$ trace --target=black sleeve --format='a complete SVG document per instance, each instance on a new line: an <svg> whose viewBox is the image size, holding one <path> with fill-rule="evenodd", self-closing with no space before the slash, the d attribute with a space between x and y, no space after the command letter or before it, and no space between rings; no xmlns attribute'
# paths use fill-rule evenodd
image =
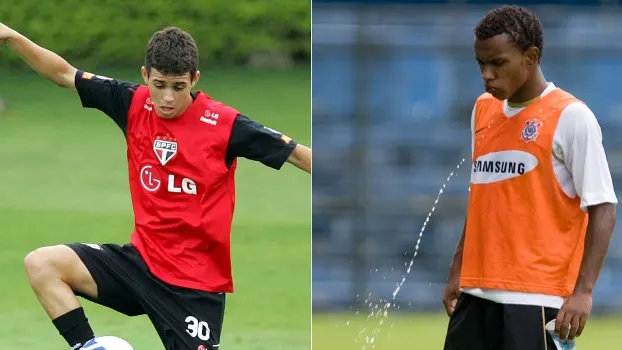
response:
<svg viewBox="0 0 622 350"><path fill-rule="evenodd" d="M80 70L76 73L75 80L76 89L80 97L83 107L88 108L94 108L103 112L107 115L126 133L127 129L127 118L132 98L138 86L138 84L116 80L86 72Z"/></svg>
<svg viewBox="0 0 622 350"><path fill-rule="evenodd" d="M294 149L297 143L288 137L276 131L266 127L258 123L243 115L238 115L234 123L228 146L226 161L229 167L235 158L241 157L260 162L274 169L280 169L287 160Z"/></svg>

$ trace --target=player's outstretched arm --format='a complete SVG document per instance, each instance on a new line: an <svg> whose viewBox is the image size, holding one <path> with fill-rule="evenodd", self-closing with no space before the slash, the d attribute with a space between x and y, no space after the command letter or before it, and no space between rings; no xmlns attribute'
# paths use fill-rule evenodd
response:
<svg viewBox="0 0 622 350"><path fill-rule="evenodd" d="M24 36L4 24L0 23L0 43L5 43L25 61L32 69L61 87L70 88L75 91L75 76L77 69L72 66L65 60L57 54L39 46Z"/></svg>
<svg viewBox="0 0 622 350"><path fill-rule="evenodd" d="M287 162L311 174L311 149L301 144L297 144L287 160Z"/></svg>
<svg viewBox="0 0 622 350"><path fill-rule="evenodd" d="M311 173L311 149L303 145L299 144L287 136L279 132L254 121L247 117L241 114L236 117L229 142L227 154L227 163L230 164L232 160L238 157L243 157L250 160L258 161L274 169L279 169L287 162L306 172Z"/></svg>

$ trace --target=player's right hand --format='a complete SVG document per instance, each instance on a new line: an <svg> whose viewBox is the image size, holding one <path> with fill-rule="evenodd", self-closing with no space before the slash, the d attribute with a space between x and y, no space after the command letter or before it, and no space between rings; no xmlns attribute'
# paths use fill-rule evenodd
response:
<svg viewBox="0 0 622 350"><path fill-rule="evenodd" d="M457 300L460 294L459 281L459 274L457 274L449 277L446 287L444 292L443 301L447 315L451 317L454 311L456 306Z"/></svg>
<svg viewBox="0 0 622 350"><path fill-rule="evenodd" d="M18 33L17 32L0 22L0 42L3 43L7 41L10 38L16 35Z"/></svg>

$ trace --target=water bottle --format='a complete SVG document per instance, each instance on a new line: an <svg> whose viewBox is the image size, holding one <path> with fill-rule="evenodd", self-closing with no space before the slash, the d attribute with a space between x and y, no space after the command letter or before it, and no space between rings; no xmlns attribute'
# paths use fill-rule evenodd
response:
<svg viewBox="0 0 622 350"><path fill-rule="evenodd" d="M552 320L546 324L546 329L551 336L558 350L576 350L576 344L575 340L561 340L555 331L555 320Z"/></svg>

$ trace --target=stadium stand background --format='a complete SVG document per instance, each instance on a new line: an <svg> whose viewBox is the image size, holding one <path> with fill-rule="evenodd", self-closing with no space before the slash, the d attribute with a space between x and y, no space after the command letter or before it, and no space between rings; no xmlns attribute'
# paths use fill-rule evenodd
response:
<svg viewBox="0 0 622 350"><path fill-rule="evenodd" d="M473 28L488 9L499 4L492 1L321 1L313 4L313 130L314 152L313 205L313 307L315 312L365 308L365 300L389 299L413 255L419 232L443 184L462 159L467 159L447 185L422 237L421 246L411 272L396 298L401 311L442 310L441 300L449 263L464 221L468 186L470 147L470 115L475 99L484 91L481 77L473 55ZM581 98L591 107L599 120L615 186L622 180L622 95L622 11L617 2L562 0L556 1L519 1L536 10L544 26L545 35L542 67L546 78ZM594 313L619 312L622 308L622 226L618 224L595 292Z"/></svg>

